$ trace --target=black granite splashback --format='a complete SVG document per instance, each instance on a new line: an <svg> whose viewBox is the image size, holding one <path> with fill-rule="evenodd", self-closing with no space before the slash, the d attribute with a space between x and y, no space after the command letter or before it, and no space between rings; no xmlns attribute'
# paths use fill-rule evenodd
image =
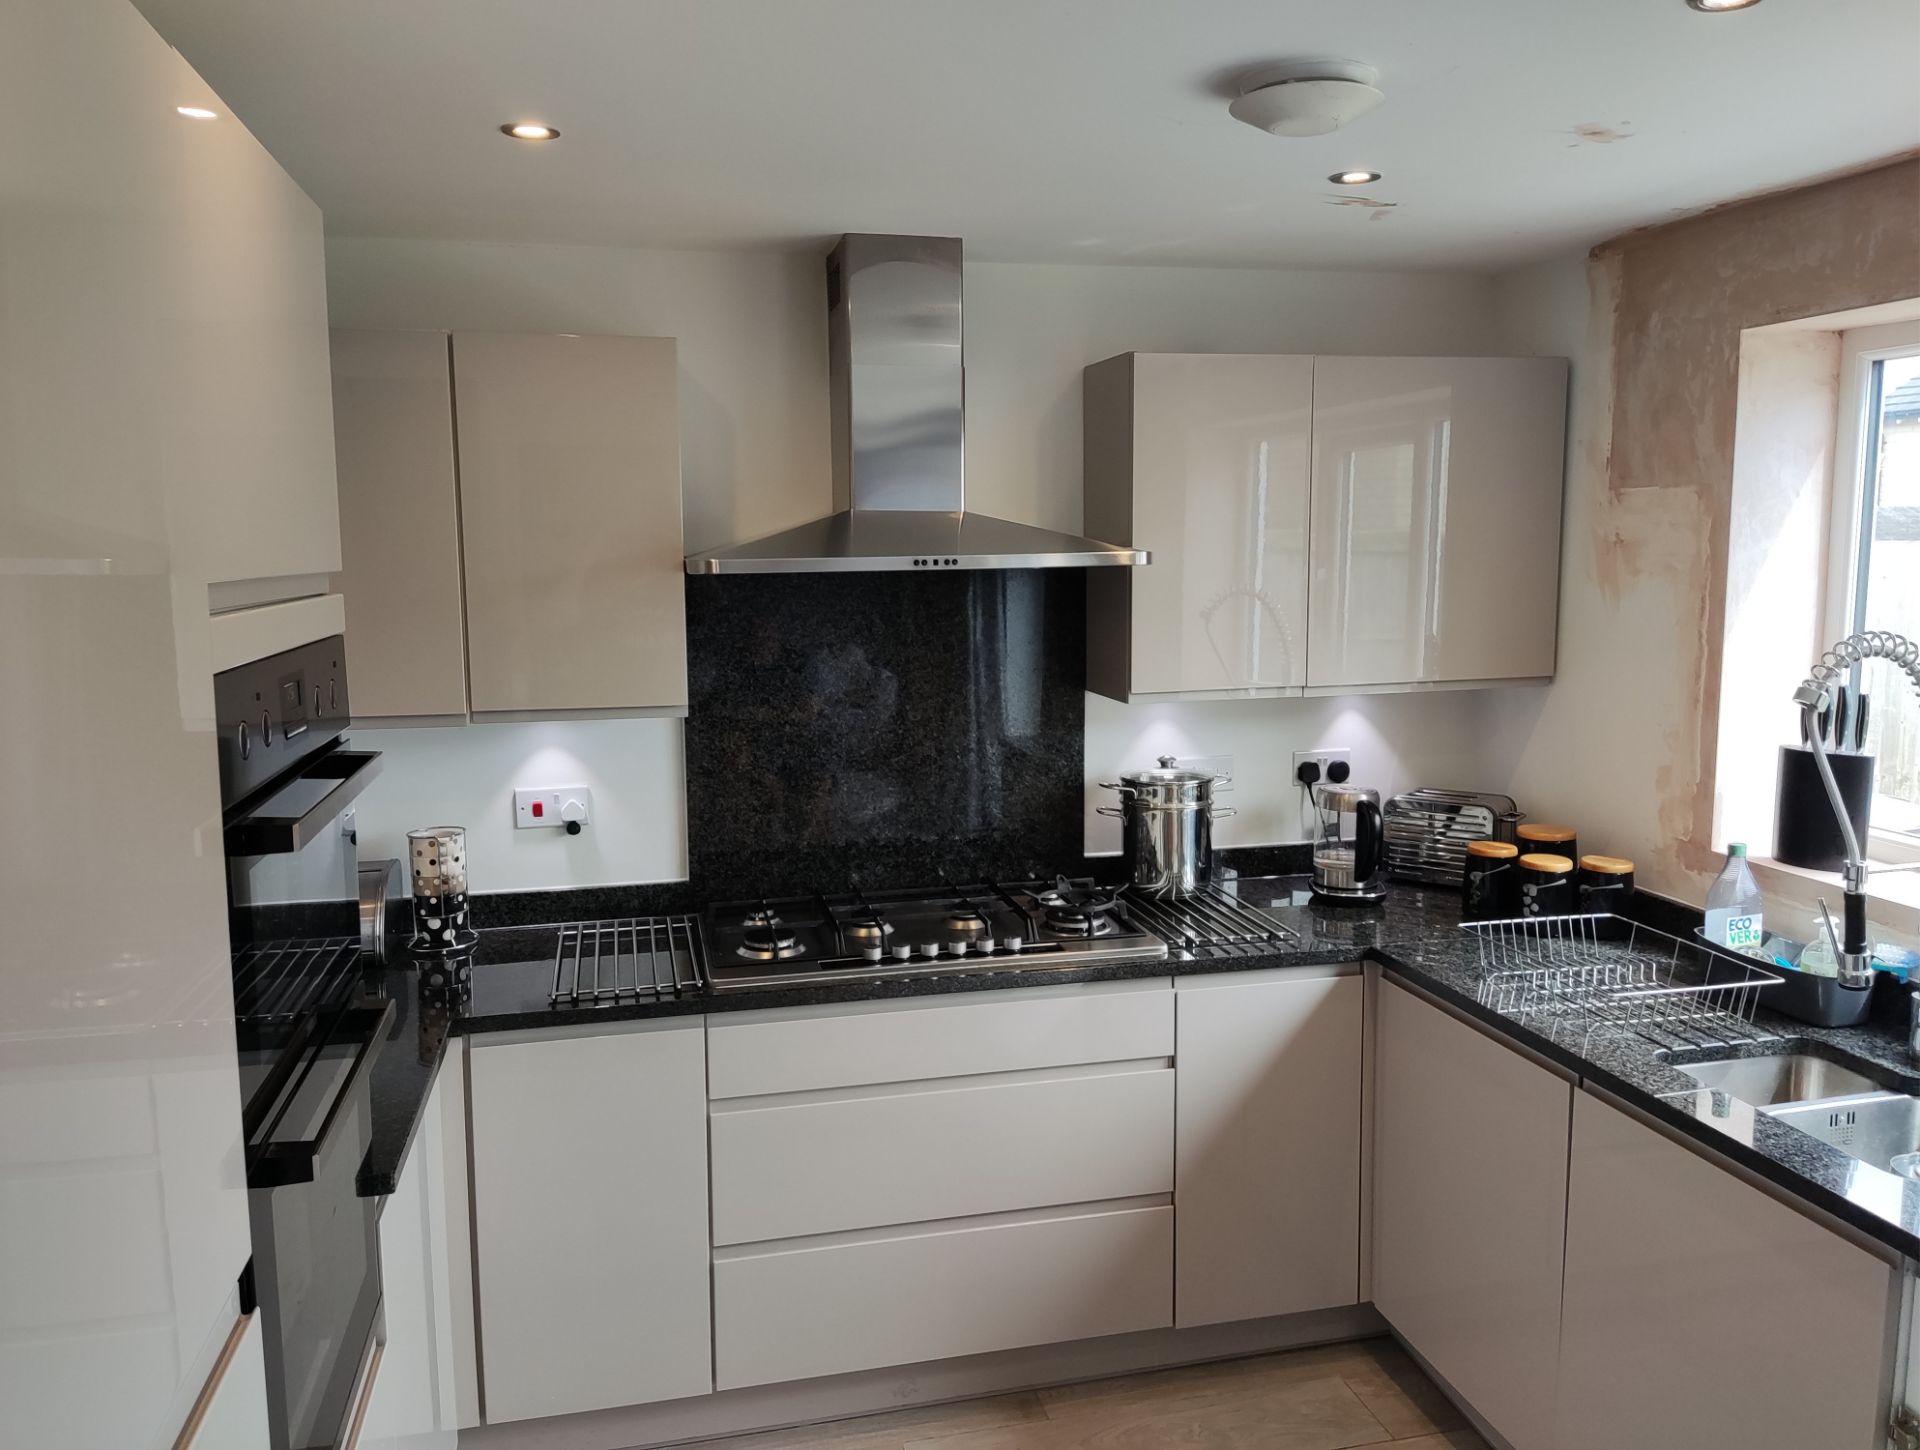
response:
<svg viewBox="0 0 1920 1450"><path fill-rule="evenodd" d="M1080 860L1084 702L1084 580L1078 569L690 577L687 584L690 703L685 737L690 875L696 895L705 900L847 888L929 885L945 875L1019 877Z"/></svg>

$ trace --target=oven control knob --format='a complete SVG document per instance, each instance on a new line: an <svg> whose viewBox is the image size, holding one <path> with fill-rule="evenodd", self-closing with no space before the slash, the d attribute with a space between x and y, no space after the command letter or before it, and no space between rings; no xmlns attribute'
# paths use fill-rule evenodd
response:
<svg viewBox="0 0 1920 1450"><path fill-rule="evenodd" d="M1003 938L1000 945L1005 951L1016 952L1020 951L1024 944L1024 939L1018 935Z"/></svg>

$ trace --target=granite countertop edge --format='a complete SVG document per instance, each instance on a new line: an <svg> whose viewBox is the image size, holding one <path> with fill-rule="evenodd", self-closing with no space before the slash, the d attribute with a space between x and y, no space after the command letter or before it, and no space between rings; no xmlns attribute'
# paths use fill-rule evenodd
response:
<svg viewBox="0 0 1920 1450"><path fill-rule="evenodd" d="M1770 1118L1755 1119L1755 1141L1744 1140L1688 1112L1676 1095L1697 1087L1653 1047L1636 1039L1610 1039L1577 1047L1554 1039L1480 1001L1473 989L1478 954L1458 926L1458 898L1428 891L1400 920L1362 922L1351 939L1328 940L1310 926L1299 945L1247 948L1243 954L1195 960L1181 958L1086 967L859 980L808 987L705 992L680 998L573 1007L550 1005L526 963L516 963L527 976L497 1002L473 1001L464 1015L441 1019L441 1034L472 1037L631 1021L1100 982L1225 974L1371 961L1454 1011L1661 1125L1668 1134L1696 1144L1908 1260L1920 1261L1920 1185L1883 1176L1899 1199L1898 1217L1848 1196L1845 1188L1867 1170L1835 1149ZM393 1192L438 1070L439 1058L394 1075L391 1096L376 1095L376 1129L359 1185L362 1195ZM1797 1049L1824 1041L1840 1051L1874 1058L1880 1045L1864 1028L1825 1032L1777 1018L1773 1024ZM551 939L552 928L502 928L482 934L495 939L474 970L477 983L490 967ZM390 994L419 1008L412 967L387 968ZM1883 1069L1897 1072L1889 1049L1877 1052ZM424 1043L431 1023L415 1028Z"/></svg>

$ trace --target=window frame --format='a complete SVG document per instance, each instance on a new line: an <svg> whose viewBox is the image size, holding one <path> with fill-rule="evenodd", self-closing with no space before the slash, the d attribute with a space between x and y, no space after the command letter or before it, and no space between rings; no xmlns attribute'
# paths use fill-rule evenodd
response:
<svg viewBox="0 0 1920 1450"><path fill-rule="evenodd" d="M1920 356L1920 319L1841 331L1834 455L1830 497L1823 631L1824 642L1831 643L1855 633L1859 583L1865 572L1865 558L1869 540L1865 537L1866 469L1870 440L1877 436L1879 400L1875 366L1886 360ZM1895 866L1920 862L1920 834L1875 828L1863 845L1870 860ZM1859 671L1856 666L1849 688L1857 688Z"/></svg>

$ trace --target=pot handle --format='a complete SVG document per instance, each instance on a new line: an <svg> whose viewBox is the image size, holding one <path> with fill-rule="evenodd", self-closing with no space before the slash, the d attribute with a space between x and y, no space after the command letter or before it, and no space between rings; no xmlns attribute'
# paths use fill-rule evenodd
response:
<svg viewBox="0 0 1920 1450"><path fill-rule="evenodd" d="M1111 817L1124 819L1125 813L1121 807L1103 806L1096 807L1096 814Z"/></svg>
<svg viewBox="0 0 1920 1450"><path fill-rule="evenodd" d="M1237 815L1237 808L1229 807L1212 807L1210 811L1210 819L1216 820Z"/></svg>
<svg viewBox="0 0 1920 1450"><path fill-rule="evenodd" d="M1133 788L1118 781L1103 781L1095 782L1100 788L1116 790L1124 794L1131 792Z"/></svg>

